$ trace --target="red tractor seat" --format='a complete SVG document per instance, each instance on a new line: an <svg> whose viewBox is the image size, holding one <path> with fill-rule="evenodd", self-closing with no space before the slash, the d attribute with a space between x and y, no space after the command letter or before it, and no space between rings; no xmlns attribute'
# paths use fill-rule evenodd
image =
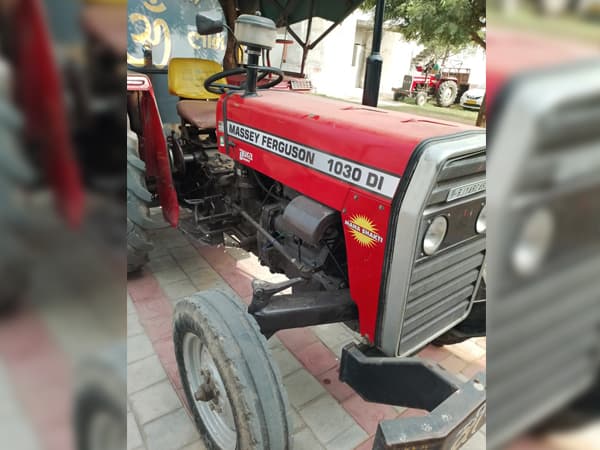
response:
<svg viewBox="0 0 600 450"><path fill-rule="evenodd" d="M212 129L216 128L216 115L217 101L191 100L182 100L177 103L177 111L180 117L194 126L200 129Z"/></svg>

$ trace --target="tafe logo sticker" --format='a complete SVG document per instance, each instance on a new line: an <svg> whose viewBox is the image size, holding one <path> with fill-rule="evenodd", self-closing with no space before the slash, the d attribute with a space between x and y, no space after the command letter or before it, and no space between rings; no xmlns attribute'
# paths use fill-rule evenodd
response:
<svg viewBox="0 0 600 450"><path fill-rule="evenodd" d="M344 221L344 223L350 230L350 232L355 241L362 246L371 248L378 244L383 243L383 238L378 233L378 229L371 219L364 215L358 214Z"/></svg>
<svg viewBox="0 0 600 450"><path fill-rule="evenodd" d="M228 135L259 148L345 182L389 198L393 197L400 180L397 176L307 146L252 128L227 120L227 131ZM240 150L240 161L242 159Z"/></svg>
<svg viewBox="0 0 600 450"><path fill-rule="evenodd" d="M239 160L242 161L249 163L251 163L253 160L253 154L250 152L240 149L239 154Z"/></svg>

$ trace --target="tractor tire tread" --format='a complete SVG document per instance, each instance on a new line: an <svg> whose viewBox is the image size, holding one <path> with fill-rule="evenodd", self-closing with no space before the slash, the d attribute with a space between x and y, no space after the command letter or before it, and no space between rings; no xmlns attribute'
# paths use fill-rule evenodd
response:
<svg viewBox="0 0 600 450"><path fill-rule="evenodd" d="M132 131L128 123L127 140L127 273L137 272L149 261L148 253L154 248L148 236L147 230L157 228L155 223L150 216L149 204L152 199L152 194L146 189L145 174L145 164L139 156L137 135Z"/></svg>
<svg viewBox="0 0 600 450"><path fill-rule="evenodd" d="M228 390L237 427L238 448L251 450L276 449L287 450L291 448L292 427L288 413L290 409L280 373L269 352L266 339L261 333L257 323L245 310L240 302L232 295L221 290L215 289L197 293L178 302L175 308L173 335L178 366L188 403L192 406L194 399L185 375L186 370L183 357L183 339L189 331L203 338ZM212 450L217 448L210 438L196 409L192 408L195 421L207 447Z"/></svg>

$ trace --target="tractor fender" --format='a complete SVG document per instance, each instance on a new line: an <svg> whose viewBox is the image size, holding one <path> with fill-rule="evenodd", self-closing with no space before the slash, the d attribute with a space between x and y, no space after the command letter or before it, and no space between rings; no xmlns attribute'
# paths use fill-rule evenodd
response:
<svg viewBox="0 0 600 450"><path fill-rule="evenodd" d="M137 114L136 122L140 124L141 140L140 156L145 162L147 175L156 178L158 196L165 220L174 227L178 225L179 209L177 194L174 186L168 152L167 144L160 115L151 81L146 75L130 72L127 76L127 87L128 93L138 93L138 107L135 111L130 111L130 115Z"/></svg>
<svg viewBox="0 0 600 450"><path fill-rule="evenodd" d="M74 153L69 130L62 86L51 46L51 39L44 16L44 11L40 0L21 0L14 5L11 17L13 25L11 40L14 44L15 66L15 90L18 102L27 123L31 125L26 128L28 139L40 145L46 176L56 198L59 209L70 226L76 227L82 222L84 211L84 193L79 166Z"/></svg>

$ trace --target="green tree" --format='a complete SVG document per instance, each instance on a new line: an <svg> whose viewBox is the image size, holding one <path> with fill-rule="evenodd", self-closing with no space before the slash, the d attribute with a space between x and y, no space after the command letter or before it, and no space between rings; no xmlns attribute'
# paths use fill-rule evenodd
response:
<svg viewBox="0 0 600 450"><path fill-rule="evenodd" d="M414 40L425 46L425 51L444 61L449 54L462 49L470 44L475 44L486 50L486 7L485 0L385 0L384 17L395 30L401 32L407 40ZM477 126L486 127L486 102L484 97L483 105L480 109L476 122ZM373 10L378 0L365 0L362 6L362 10Z"/></svg>
<svg viewBox="0 0 600 450"><path fill-rule="evenodd" d="M485 35L486 17L485 0L385 0L384 16L390 25L405 36L409 40L414 40L429 48L436 49L457 50L473 43L485 49L486 45ZM374 8L377 0L366 0L362 6L362 10L370 10Z"/></svg>

